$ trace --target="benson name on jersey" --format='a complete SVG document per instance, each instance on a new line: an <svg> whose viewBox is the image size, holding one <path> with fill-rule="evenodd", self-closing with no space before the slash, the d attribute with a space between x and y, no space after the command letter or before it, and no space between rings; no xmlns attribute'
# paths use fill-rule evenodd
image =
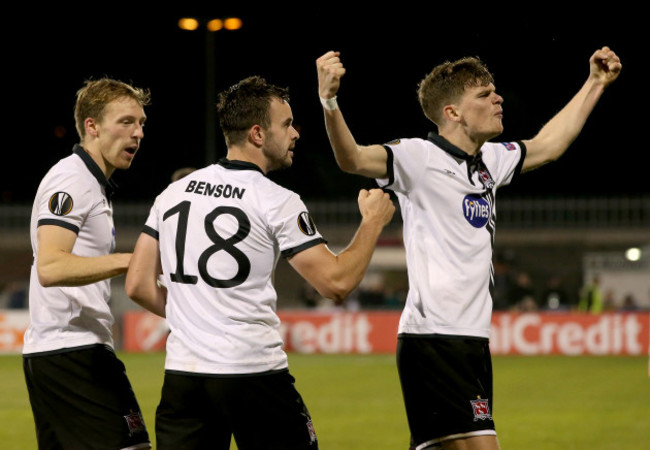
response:
<svg viewBox="0 0 650 450"><path fill-rule="evenodd" d="M199 181L192 180L188 184L184 192L189 192L201 195L229 198L235 198L242 199L246 189L233 186L229 184L223 184L213 185L204 181Z"/></svg>

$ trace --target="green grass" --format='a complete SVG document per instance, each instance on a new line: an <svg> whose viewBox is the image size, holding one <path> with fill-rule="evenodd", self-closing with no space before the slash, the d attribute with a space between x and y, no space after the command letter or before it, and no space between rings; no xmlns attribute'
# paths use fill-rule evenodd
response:
<svg viewBox="0 0 650 450"><path fill-rule="evenodd" d="M650 442L650 382L647 357L576 357L554 356L532 357L499 356L494 358L496 404L493 410L502 449L551 450L641 449ZM312 355L290 354L290 366L298 388L312 413L321 448L325 450L405 450L408 446L408 432L393 355L356 356L352 355ZM20 355L0 356L0 446L4 450L36 449L33 423L23 377ZM123 354L119 355L124 362L145 415L145 420L154 439L154 416L162 382L164 358L163 353L143 354Z"/></svg>

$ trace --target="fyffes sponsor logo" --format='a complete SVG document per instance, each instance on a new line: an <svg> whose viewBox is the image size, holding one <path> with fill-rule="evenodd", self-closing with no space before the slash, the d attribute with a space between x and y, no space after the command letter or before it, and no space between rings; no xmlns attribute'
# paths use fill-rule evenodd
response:
<svg viewBox="0 0 650 450"><path fill-rule="evenodd" d="M463 213L467 221L475 228L483 228L487 223L490 216L490 204L483 198L477 195L467 195L463 200Z"/></svg>

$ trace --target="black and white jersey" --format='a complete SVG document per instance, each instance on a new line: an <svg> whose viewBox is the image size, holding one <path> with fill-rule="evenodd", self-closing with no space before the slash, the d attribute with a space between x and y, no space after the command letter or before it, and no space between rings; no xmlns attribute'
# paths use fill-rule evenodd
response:
<svg viewBox="0 0 650 450"><path fill-rule="evenodd" d="M166 316L170 331L167 341L166 370L211 374L231 374L254 373L287 368L287 360L279 330L280 321L276 313L277 295L273 285L274 270L280 256L288 256L324 242L299 196L268 179L259 168L251 163L222 159L219 163L200 169L173 183L157 197L146 222L144 231L159 240L163 273L162 282L168 288Z"/></svg>
<svg viewBox="0 0 650 450"><path fill-rule="evenodd" d="M38 249L37 228L43 225L61 226L78 234L71 253L84 257L95 257L109 254L115 251L115 232L110 196L114 187L105 177L94 161L78 144L71 155L61 160L49 170L39 185L33 206L30 229L34 261L31 270L29 298L30 324L25 334L23 353L29 354L100 343L113 346L112 332L113 318L108 304L111 293L110 279L83 286L71 287L43 287L39 282L36 270L36 261Z"/></svg>
<svg viewBox="0 0 650 450"><path fill-rule="evenodd" d="M492 254L495 229L495 195L497 187L508 184L521 170L525 154L524 143L485 143L475 157L470 156L438 135L430 134L428 139L405 139L385 144L388 154L387 179L377 180L378 184L394 191L399 201L403 220L403 234L410 287L405 307L400 320L399 334L435 334L489 337L492 306L490 287L492 280Z"/></svg>

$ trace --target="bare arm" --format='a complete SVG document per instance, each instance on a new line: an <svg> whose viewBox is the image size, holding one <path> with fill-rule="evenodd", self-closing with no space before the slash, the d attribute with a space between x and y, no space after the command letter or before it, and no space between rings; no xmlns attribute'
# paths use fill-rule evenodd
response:
<svg viewBox="0 0 650 450"><path fill-rule="evenodd" d="M342 170L349 173L357 174L372 178L382 178L386 176L386 168L387 156L386 151L381 145L361 146L357 144L349 129L339 108L337 105L335 109L324 108L325 124L328 135L337 163ZM331 51L318 58L317 63L319 86L319 94L322 99L335 99L339 88L341 78L346 72L340 60L338 52Z"/></svg>
<svg viewBox="0 0 650 450"><path fill-rule="evenodd" d="M73 231L54 225L41 225L37 231L38 246L37 261L37 272L39 281L43 287L62 286L80 286L93 283L126 273L131 257L131 253L118 253L95 257L84 257L71 254L77 237Z"/></svg>
<svg viewBox="0 0 650 450"><path fill-rule="evenodd" d="M374 189L370 191L361 190L359 196L359 205L362 216L362 221L355 235L347 247L337 255L333 253L323 244L305 250L293 256L289 261L293 268L323 296L339 302L343 300L358 286L366 272L378 238L382 230L390 221L394 213L395 208L388 194L378 189Z"/></svg>
<svg viewBox="0 0 650 450"><path fill-rule="evenodd" d="M141 306L159 316L165 317L165 311L167 292L166 288L162 287L158 284L158 277L162 272L159 247L157 240L151 236L142 232L136 244L131 262L126 276L125 289L128 296Z"/></svg>
<svg viewBox="0 0 650 450"><path fill-rule="evenodd" d="M527 151L522 170L526 171L534 169L559 158L577 137L607 86L616 80L622 68L619 57L607 47L603 47L595 52L590 59L590 74L584 85L565 107L552 118L539 132L533 139L524 141Z"/></svg>

